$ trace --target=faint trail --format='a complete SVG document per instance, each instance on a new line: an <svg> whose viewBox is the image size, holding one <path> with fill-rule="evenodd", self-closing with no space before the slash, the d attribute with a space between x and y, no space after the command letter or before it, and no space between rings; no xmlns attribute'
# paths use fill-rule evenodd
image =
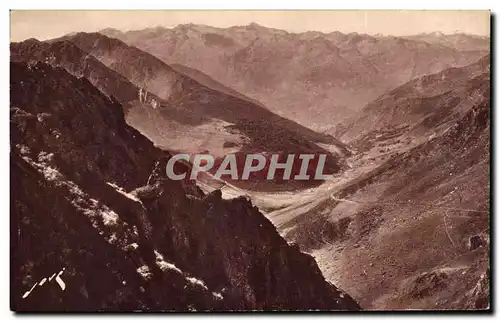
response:
<svg viewBox="0 0 500 321"><path fill-rule="evenodd" d="M447 218L447 210L443 215L444 226L445 228L445 232L452 245L455 250L456 248L456 246L449 232L449 230L446 218Z"/></svg>
<svg viewBox="0 0 500 321"><path fill-rule="evenodd" d="M332 199L336 201L343 202L345 202L355 204L368 204L370 203L364 202L360 202L346 199L342 199L336 198L336 197L332 195L331 198Z"/></svg>
<svg viewBox="0 0 500 321"><path fill-rule="evenodd" d="M450 210L470 212L489 213L491 211L481 210L477 210L465 208L459 208L436 205L431 203L425 203L403 202L385 202L379 201L367 202L355 201L346 199L338 198L332 195L331 194L331 199L341 202L346 202L356 204L365 204L388 205L388 206L395 205L407 205L427 207L445 209Z"/></svg>
<svg viewBox="0 0 500 321"><path fill-rule="evenodd" d="M335 197L336 196L331 195L331 198L336 201L349 203L356 204L370 204L393 205L406 205L410 204L411 205L429 207L434 208L445 209L443 216L444 229L447 236L452 246L456 251L457 247L450 234L447 219L449 210L472 212L490 213L490 211L475 210L471 209L461 208L457 208L435 205L427 203L419 203L397 202L362 202L349 200Z"/></svg>

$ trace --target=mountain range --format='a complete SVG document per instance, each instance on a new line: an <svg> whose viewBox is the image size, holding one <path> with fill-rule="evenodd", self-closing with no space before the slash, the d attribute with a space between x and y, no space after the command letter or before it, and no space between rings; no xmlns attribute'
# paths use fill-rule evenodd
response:
<svg viewBox="0 0 500 321"><path fill-rule="evenodd" d="M282 30L269 28L253 23L249 25L220 28L191 24L180 25L171 29L160 27L122 32L115 29L106 29L101 32L152 54L169 64L178 64L201 71L213 79L262 103L274 112L315 130L329 132L347 117L354 115L365 105L382 94L418 77L438 72L451 67L460 67L474 62L489 52L489 38L457 34L437 37L423 34L413 37L375 36L356 33L345 34L338 32L325 33L317 32L292 33Z"/></svg>
<svg viewBox="0 0 500 321"><path fill-rule="evenodd" d="M438 32L402 37L333 32L291 33L254 24L224 28L190 24L123 32L110 28L93 33L75 32L46 42L32 39L10 44L11 309L18 311L194 311L313 310L490 309L490 250L491 67L490 38L463 34L444 35ZM176 153L207 153L215 156L217 165L228 154L235 154L240 166L247 154L278 155L327 154L326 171L334 178L324 181L264 180L267 167L249 180L216 179L209 172L196 181L171 181L165 174L166 163ZM190 171L191 162L177 162L174 170Z"/></svg>

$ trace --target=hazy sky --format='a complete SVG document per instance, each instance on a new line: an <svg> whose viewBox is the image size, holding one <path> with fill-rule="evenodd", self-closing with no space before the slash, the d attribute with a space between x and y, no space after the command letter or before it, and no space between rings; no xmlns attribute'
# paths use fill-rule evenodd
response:
<svg viewBox="0 0 500 321"><path fill-rule="evenodd" d="M82 31L91 32L110 27L125 31L158 26L173 27L179 24L191 23L211 25L217 27L226 27L236 25L245 25L255 22L264 26L282 29L292 32L301 32L311 30L326 32L339 31L344 33L355 32L372 34L395 35L408 35L426 32L440 31L446 34L461 32L479 35L489 35L490 29L490 11L48 11L17 11L11 11L11 41L20 41L32 37L43 40L60 36L75 31Z"/></svg>

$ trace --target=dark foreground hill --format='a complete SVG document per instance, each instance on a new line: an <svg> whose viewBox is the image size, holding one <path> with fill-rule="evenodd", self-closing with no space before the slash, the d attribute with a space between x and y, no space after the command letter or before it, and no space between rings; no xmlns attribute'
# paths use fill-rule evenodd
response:
<svg viewBox="0 0 500 321"><path fill-rule="evenodd" d="M165 162L171 155L154 147L152 143L136 130L126 124L122 105L116 100L105 96L86 79L72 76L66 70L39 63L11 63L11 106L10 110L11 142L11 309L19 311L111 311L277 310L311 309L332 310L355 310L360 308L352 298L325 280L313 258L287 243L277 232L274 226L246 199L221 200L219 191L206 196L194 185L168 180L162 175ZM64 283L64 287L55 283L58 276Z"/></svg>

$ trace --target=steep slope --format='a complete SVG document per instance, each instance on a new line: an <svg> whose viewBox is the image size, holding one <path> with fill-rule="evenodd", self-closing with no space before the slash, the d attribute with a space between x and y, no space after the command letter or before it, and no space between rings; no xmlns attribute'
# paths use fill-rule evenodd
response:
<svg viewBox="0 0 500 321"><path fill-rule="evenodd" d="M22 62L31 62L40 61L55 66L59 66L64 68L74 76L87 78L92 84L106 95L115 97L120 103L128 107L128 105L138 101L137 93L138 89L124 77L105 66L92 56L85 52L69 41L61 41L52 43L42 42L35 39L29 39L19 43L11 43L10 49L11 55L11 61Z"/></svg>
<svg viewBox="0 0 500 321"><path fill-rule="evenodd" d="M225 28L217 28L201 25L186 24L170 29L160 27L122 33L116 30L103 30L102 33L111 35L152 54L170 64L179 64L202 71L217 81L262 103L274 112L314 129L329 130L345 118L354 114L364 105L387 91L418 77L438 72L447 68L470 64L488 52L482 45L472 51L462 51L439 43L431 44L424 41L393 37L377 37L364 34L332 32L327 34L319 32L291 33L281 30L268 28L255 24Z"/></svg>
<svg viewBox="0 0 500 321"><path fill-rule="evenodd" d="M246 96L240 93L229 87L223 85L215 80L209 76L196 69L190 68L183 65L175 64L170 66L178 72L186 75L195 80L199 83L214 90L224 93L228 95L234 96L243 100L246 100L257 105L265 107L261 103Z"/></svg>
<svg viewBox="0 0 500 321"><path fill-rule="evenodd" d="M294 122L274 114L267 109L233 92L224 91L223 86L216 86L213 82L208 86L202 84L184 74L180 73L153 56L120 41L96 33L92 34L78 33L78 34L53 40L51 42L69 41L130 81L138 87L143 89L146 94L152 93L161 99L158 108L133 108L127 115L128 122L145 134L158 145L163 147L192 153L207 151L216 156L221 156L238 151L242 155L249 153L279 153L283 155L304 153L315 154L327 154L326 168L329 173L334 173L346 168L342 158L350 153L346 146L331 136L317 133ZM318 184L310 181L301 184ZM327 145L321 148L317 143ZM286 185L280 184L277 188L282 188Z"/></svg>
<svg viewBox="0 0 500 321"><path fill-rule="evenodd" d="M337 127L336 134L344 140L356 145L362 145L365 149L375 140L383 140L388 137L393 140L410 139L417 139L422 136L429 136L439 130L448 127L470 109L473 104L489 95L489 84L483 80L490 75L490 54L476 62L465 67L447 69L439 73L425 76L409 82L381 96L364 107L359 114L354 116L342 126Z"/></svg>
<svg viewBox="0 0 500 321"><path fill-rule="evenodd" d="M250 103L247 99L242 99L243 95L238 96L238 92L221 93L205 86L177 71L154 56L122 42L116 39L109 38L97 33L79 33L73 36L65 38L95 57L111 69L116 71L138 86L144 88L149 92L154 93L172 105L184 107L192 112L201 111L208 116L228 121L261 121L265 119L274 124L301 135L310 140L326 143L336 142L333 137L316 133L293 122L274 114L268 110ZM214 87L213 83L210 87Z"/></svg>
<svg viewBox="0 0 500 321"><path fill-rule="evenodd" d="M18 43L11 43L10 49L11 53L11 61L32 63L39 61L63 68L76 77L84 77L90 81L93 85L106 95L118 100L124 107L126 116L128 117L137 111L141 111L147 114L147 110L152 109L155 102L160 109L165 103L160 98L151 93L145 98L140 95L140 88L133 84L127 79L115 71L107 67L94 57L88 53L82 50L70 41L65 40L49 42L41 42L35 39L31 39ZM181 109L170 110L168 119L164 119L162 126L168 129L179 127L179 123L199 122L203 119L203 115L194 115L189 110ZM167 130L161 132L169 138L176 138L175 134Z"/></svg>
<svg viewBox="0 0 500 321"><path fill-rule="evenodd" d="M360 173L349 180L313 197L301 207L290 207L267 213L273 222L279 222L278 227L288 240L296 242L314 255L327 278L345 289L367 309L487 309L490 305L489 287L490 162L490 72L481 73L482 68L474 65L460 70L447 70L444 74L467 75L459 85L460 77L454 77L448 99L455 101L447 127L430 137L414 141L408 146L386 141L386 151L380 154L378 145L368 145L366 151L348 160ZM427 76L412 84L421 84L432 78L429 88L423 85L422 90L408 91L408 84L396 90L404 90L407 96L450 87L450 77ZM437 112L448 109L447 100L437 102L433 109ZM416 104L408 107L407 112L420 106ZM477 94L471 96L471 87ZM446 115L436 118L447 120Z"/></svg>
<svg viewBox="0 0 500 321"><path fill-rule="evenodd" d="M134 124L135 115L140 115L144 125L152 129L146 132L153 141L160 146L167 144L164 148L175 148L180 146L170 144L182 137L196 138L193 134L189 135L195 125L210 119L182 108L169 108L168 118L158 120L152 117L152 109L164 106L165 102L151 92L147 95L142 93L139 88L121 75L103 64L90 54L82 50L70 41L65 40L49 42L41 42L35 39L31 39L20 43L11 43L11 61L27 62L32 63L40 61L65 68L68 72L77 77L85 77L97 88L107 96L115 98L123 105L128 122ZM186 150L193 152L186 143Z"/></svg>
<svg viewBox="0 0 500 321"><path fill-rule="evenodd" d="M11 262L11 309L19 311L167 311L270 309L359 309L357 303L324 279L313 258L288 245L278 234L272 224L246 199L220 200L220 191L205 196L194 184L167 180L163 175L165 163L171 155L158 149L136 130L126 124L122 107L118 102L105 96L85 78L76 78L63 69L39 63L11 63Z"/></svg>

